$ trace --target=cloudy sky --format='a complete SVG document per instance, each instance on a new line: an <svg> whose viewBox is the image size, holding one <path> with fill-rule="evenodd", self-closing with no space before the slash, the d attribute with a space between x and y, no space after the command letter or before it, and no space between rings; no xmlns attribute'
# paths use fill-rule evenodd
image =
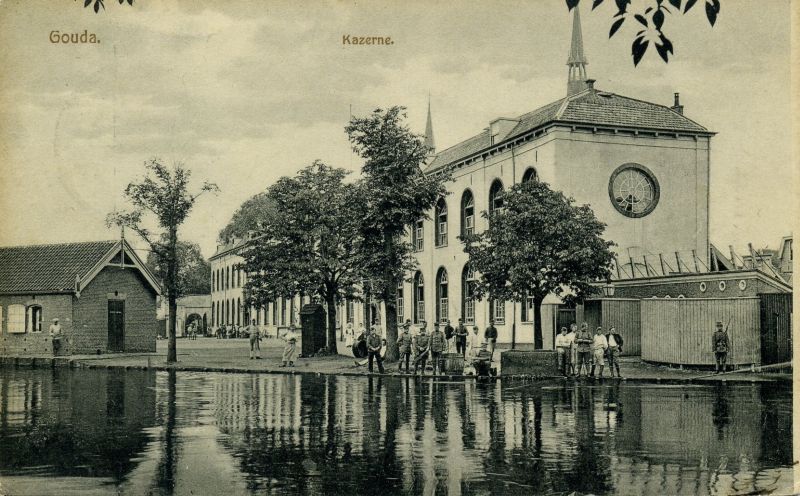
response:
<svg viewBox="0 0 800 496"><path fill-rule="evenodd" d="M107 8L98 15L73 0L0 0L0 168L0 245L115 238L119 234L104 227L106 213L125 206L121 193L127 183L141 175L143 162L150 157L187 164L196 179L217 182L222 192L216 197L202 197L180 234L212 255L218 231L245 199L316 159L357 171L361 163L351 152L343 130L349 116L396 104L407 106L411 127L423 132L429 92L437 144L441 150L480 131L495 117L522 114L565 95L571 21L563 0L423 2L340 2L136 0L133 7L106 0ZM791 149L789 0L725 0L716 27L708 26L701 1L688 15L667 17L666 31L675 44L675 59L665 65L653 50L636 69L630 60L630 44L637 28L631 19L611 41L608 37L614 1L590 13L590 0L583 0L582 20L589 75L600 89L668 105L679 90L686 115L719 133L712 141L711 241L722 247L773 246L793 227ZM51 44L49 37L54 29L62 33L95 33L99 44ZM392 46L343 46L344 34L392 36Z"/></svg>

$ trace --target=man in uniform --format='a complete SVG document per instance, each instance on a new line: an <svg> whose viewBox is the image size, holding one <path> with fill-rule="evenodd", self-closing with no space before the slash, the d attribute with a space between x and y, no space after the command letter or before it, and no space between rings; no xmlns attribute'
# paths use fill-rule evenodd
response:
<svg viewBox="0 0 800 496"><path fill-rule="evenodd" d="M432 360L433 370L433 374L436 375L442 371L441 355L447 349L447 343L446 334L441 329L437 323L434 328L434 330L430 337L430 352Z"/></svg>
<svg viewBox="0 0 800 496"><path fill-rule="evenodd" d="M469 333L466 327L463 322L463 319L458 319L458 326L455 330L455 336L456 352L462 354L462 357L466 357L467 339Z"/></svg>
<svg viewBox="0 0 800 496"><path fill-rule="evenodd" d="M250 350L250 359L261 359L260 354L260 344L261 338L259 330L256 324L256 320L254 318L247 329L249 334Z"/></svg>
<svg viewBox="0 0 800 496"><path fill-rule="evenodd" d="M614 377L614 369L616 368L618 378L621 378L619 366L619 355L621 354L623 343L623 338L616 330L614 326L611 326L606 337L608 345L607 354L611 376Z"/></svg>
<svg viewBox="0 0 800 496"><path fill-rule="evenodd" d="M419 333L416 337L414 345L416 355L414 360L415 366L415 375L421 363L422 373L424 375L427 360L430 352L429 347L430 343L430 339L427 334L425 321L421 321L420 326Z"/></svg>
<svg viewBox="0 0 800 496"><path fill-rule="evenodd" d="M450 340L454 337L455 333L454 329L450 323L449 319L444 319L443 323L444 327L444 334L447 341L446 351L453 349L453 347Z"/></svg>
<svg viewBox="0 0 800 496"><path fill-rule="evenodd" d="M577 376L581 376L584 364L586 367L587 376L589 374L591 347L593 340L591 333L588 330L588 324L584 322L575 337L575 341L577 348L577 366L575 374Z"/></svg>
<svg viewBox="0 0 800 496"><path fill-rule="evenodd" d="M555 345L557 353L558 363L558 368L562 375L567 376L568 374L568 366L570 350L570 342L567 336L567 327L562 327L559 334L555 337Z"/></svg>
<svg viewBox="0 0 800 496"><path fill-rule="evenodd" d="M726 372L726 366L727 356L730 345L727 333L727 328L723 328L723 323L720 321L716 321L716 329L712 338L712 347L715 354L715 360L716 364L715 373Z"/></svg>
<svg viewBox="0 0 800 496"><path fill-rule="evenodd" d="M598 326L596 329L592 342L592 347L593 361L591 369L591 376L595 377L595 367L599 365L599 372L598 376L602 378L605 361L606 350L608 349L608 343L606 338L602 331L602 327Z"/></svg>
<svg viewBox="0 0 800 496"><path fill-rule="evenodd" d="M486 329L484 337L486 341L487 345L487 349L491 354L493 360L493 352L494 352L498 335L498 331L494 325L494 319L489 319L489 325Z"/></svg>
<svg viewBox="0 0 800 496"><path fill-rule="evenodd" d="M402 331L397 341L399 360L398 372L402 372L403 368L403 361L405 361L406 374L411 372L409 366L411 351L412 353L413 340L410 331L410 322L406 321L402 326Z"/></svg>
<svg viewBox="0 0 800 496"><path fill-rule="evenodd" d="M379 372L384 373L383 359L381 355L382 339L381 335L374 329L367 329L367 338L366 342L368 350L368 367L369 373L373 373L373 360L377 361Z"/></svg>

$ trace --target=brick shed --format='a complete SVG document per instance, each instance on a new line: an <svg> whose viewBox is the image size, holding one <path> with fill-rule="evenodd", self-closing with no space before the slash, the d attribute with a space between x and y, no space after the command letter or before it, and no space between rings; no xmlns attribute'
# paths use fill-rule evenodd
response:
<svg viewBox="0 0 800 496"><path fill-rule="evenodd" d="M53 348L49 328L54 319L58 319L62 332L60 355L117 352L154 352L156 345L156 298L160 293L160 285L128 243L123 240L9 247L0 247L0 356L53 355Z"/></svg>

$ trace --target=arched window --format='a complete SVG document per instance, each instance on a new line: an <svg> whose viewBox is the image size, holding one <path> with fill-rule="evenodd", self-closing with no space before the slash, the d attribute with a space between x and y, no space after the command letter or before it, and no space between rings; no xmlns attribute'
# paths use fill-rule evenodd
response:
<svg viewBox="0 0 800 496"><path fill-rule="evenodd" d="M437 274L436 283L436 288L437 300L436 298L437 310L436 315L439 322L449 318L448 313L448 278L446 270L444 268L440 268Z"/></svg>
<svg viewBox="0 0 800 496"><path fill-rule="evenodd" d="M490 188L489 195L489 212L490 216L499 210L503 208L503 200L502 196L504 189L502 183L498 178L492 184Z"/></svg>
<svg viewBox="0 0 800 496"><path fill-rule="evenodd" d="M396 305L397 322L400 324L404 322L404 291L403 282L401 279L398 284L397 292Z"/></svg>
<svg viewBox="0 0 800 496"><path fill-rule="evenodd" d="M231 283L231 274L230 267L227 267L226 270L226 274L225 289L229 289L231 286L230 281Z"/></svg>
<svg viewBox="0 0 800 496"><path fill-rule="evenodd" d="M444 198L440 198L437 202L435 208L435 243L437 247L446 246L447 244L447 206Z"/></svg>
<svg viewBox="0 0 800 496"><path fill-rule="evenodd" d="M475 318L474 284L475 274L469 264L466 264L462 272L462 317L465 323L475 323Z"/></svg>
<svg viewBox="0 0 800 496"><path fill-rule="evenodd" d="M532 180L534 181L538 181L538 175L536 169L532 167L528 167L525 171L522 178L522 183L528 182Z"/></svg>
<svg viewBox="0 0 800 496"><path fill-rule="evenodd" d="M461 203L461 236L474 234L475 230L475 211L474 198L470 190L465 190L462 196Z"/></svg>
<svg viewBox="0 0 800 496"><path fill-rule="evenodd" d="M36 304L27 306L26 325L26 332L42 332L42 307Z"/></svg>
<svg viewBox="0 0 800 496"><path fill-rule="evenodd" d="M418 271L414 276L413 293L413 302L414 306L413 311L413 315L414 323L418 324L425 319L424 285L424 279L422 273Z"/></svg>
<svg viewBox="0 0 800 496"><path fill-rule="evenodd" d="M237 267L236 271L237 277L236 287L241 287L241 275L242 271L241 269Z"/></svg>
<svg viewBox="0 0 800 496"><path fill-rule="evenodd" d="M424 226L423 219L418 219L420 220L415 221L412 227L412 246L415 251L422 251L424 248Z"/></svg>
<svg viewBox="0 0 800 496"><path fill-rule="evenodd" d="M241 325L242 308L241 307L241 299L237 297L236 308L236 316L235 321L236 325Z"/></svg>

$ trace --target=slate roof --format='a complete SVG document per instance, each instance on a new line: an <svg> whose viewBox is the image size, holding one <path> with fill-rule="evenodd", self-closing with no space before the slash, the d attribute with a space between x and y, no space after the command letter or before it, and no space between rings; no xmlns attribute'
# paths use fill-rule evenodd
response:
<svg viewBox="0 0 800 496"><path fill-rule="evenodd" d="M0 247L0 293L11 294L50 293L70 292L74 291L76 274L82 278L116 245L117 241L89 242L7 247Z"/></svg>
<svg viewBox="0 0 800 496"><path fill-rule="evenodd" d="M583 92L563 98L518 117L519 122L500 143L508 141L534 129L553 123L557 123L630 128L642 130L679 132L693 134L714 134L706 128L666 106L647 102L603 91L593 88L589 88ZM489 131L485 131L437 154L427 168L426 172L433 171L449 164L466 158L492 146Z"/></svg>

